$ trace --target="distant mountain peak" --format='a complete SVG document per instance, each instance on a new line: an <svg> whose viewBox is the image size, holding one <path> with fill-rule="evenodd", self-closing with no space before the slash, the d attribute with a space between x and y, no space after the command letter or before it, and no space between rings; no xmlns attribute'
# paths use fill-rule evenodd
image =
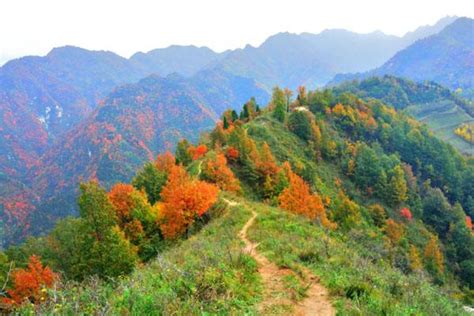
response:
<svg viewBox="0 0 474 316"><path fill-rule="evenodd" d="M68 57L84 55L101 54L114 56L121 57L115 53L111 51L103 50L90 50L83 48L71 45L64 45L66 46L62 46L54 48L45 56L50 58L63 57Z"/></svg>

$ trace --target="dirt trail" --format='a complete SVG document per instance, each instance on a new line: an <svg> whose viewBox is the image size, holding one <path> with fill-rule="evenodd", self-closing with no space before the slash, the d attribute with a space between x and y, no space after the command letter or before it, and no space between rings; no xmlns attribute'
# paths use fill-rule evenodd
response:
<svg viewBox="0 0 474 316"><path fill-rule="evenodd" d="M336 314L335 310L329 300L327 291L323 286L319 284L319 280L307 269L302 269L304 275L303 278L308 287L305 298L299 302L295 302L284 295L287 291L284 282L284 277L295 273L290 269L280 268L256 251L258 244L251 242L247 236L247 232L254 222L257 216L256 212L252 211L253 216L249 219L238 235L245 244L244 251L250 254L257 262L259 266L258 270L263 280L264 288L264 298L259 308L259 312L264 313L268 312L273 308L279 306L288 307L293 310L291 314L299 316L308 315L313 315L332 316ZM230 205L237 205L238 203L225 200Z"/></svg>

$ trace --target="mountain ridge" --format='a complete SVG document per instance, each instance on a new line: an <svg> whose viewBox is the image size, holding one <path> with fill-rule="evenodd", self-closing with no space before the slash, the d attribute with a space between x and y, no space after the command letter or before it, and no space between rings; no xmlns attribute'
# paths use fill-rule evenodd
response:
<svg viewBox="0 0 474 316"><path fill-rule="evenodd" d="M440 32L431 36L418 40L403 50L400 51L378 68L364 73L346 74L336 75L329 85L340 83L343 81L355 79L361 79L373 76L381 76L387 74L403 77L417 81L431 80L446 86L454 90L460 89L465 96L472 97L474 86L474 63L472 62L474 55L474 20L466 17L456 19L453 23L448 25Z"/></svg>

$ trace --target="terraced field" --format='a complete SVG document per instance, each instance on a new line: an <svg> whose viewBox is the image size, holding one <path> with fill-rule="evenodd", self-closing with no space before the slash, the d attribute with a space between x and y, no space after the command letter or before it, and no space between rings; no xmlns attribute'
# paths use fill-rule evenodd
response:
<svg viewBox="0 0 474 316"><path fill-rule="evenodd" d="M419 120L427 124L437 136L450 143L463 153L471 155L474 155L474 147L459 137L454 132L455 128L456 128L463 123L474 122L474 118L471 116L463 109L450 100L443 100L445 101L431 103L417 104L411 105L405 109Z"/></svg>

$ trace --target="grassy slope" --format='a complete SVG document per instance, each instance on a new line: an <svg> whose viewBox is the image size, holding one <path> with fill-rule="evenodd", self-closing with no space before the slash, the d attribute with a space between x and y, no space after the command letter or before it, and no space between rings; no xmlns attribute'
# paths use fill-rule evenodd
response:
<svg viewBox="0 0 474 316"><path fill-rule="evenodd" d="M463 153L474 155L474 148L455 134L454 131L461 123L474 122L474 120L465 110L453 103L455 102L445 101L447 102L434 104L433 103L421 105L413 105L407 108L407 111L416 118L429 126L438 137L450 143Z"/></svg>
<svg viewBox="0 0 474 316"><path fill-rule="evenodd" d="M406 275L383 260L380 252L386 252L383 237L380 232L368 227L361 227L346 234L333 234L328 238L325 231L303 219L260 203L248 205L259 212L256 224L250 231L249 238L261 243L259 249L271 259L281 266L288 266L297 270L299 265L303 264L321 277L323 284L330 289L336 300L336 307L340 313L354 315L378 315L382 314L397 315L423 315L427 314L458 315L463 314L460 305L449 299L448 288L442 289L432 286L427 277L420 275ZM363 207L372 203L355 188L352 182L347 179L334 164L323 161L316 163L304 142L293 134L288 132L285 127L265 114L247 124L249 135L259 143L267 142L278 161L290 161L294 167L300 165L303 170L308 170L312 177L313 188L325 196L335 199L339 190L335 184L334 178L341 178L345 190ZM412 231L420 232L414 227L419 227L420 223L414 221L408 229L408 234ZM353 292L361 292L360 296L354 296ZM387 211L391 213L390 209L386 207Z"/></svg>
<svg viewBox="0 0 474 316"><path fill-rule="evenodd" d="M243 245L237 237L238 232L249 218L251 213L246 209L236 207L225 210L223 215L216 219L190 238L168 248L149 264L139 268L131 275L118 280L112 286L97 280L92 280L87 284L83 285L68 283L64 289L50 293L51 301L39 306L39 312L47 314L57 313L70 315L85 314L161 315L159 314L188 315L215 314L255 314L255 307L261 296L261 287L256 262L241 249Z"/></svg>
<svg viewBox="0 0 474 316"><path fill-rule="evenodd" d="M354 240L335 234L327 235L323 229L302 218L289 214L278 209L255 203L251 206L259 213L255 225L251 228L249 235L252 240L260 243L259 249L262 253L282 267L290 267L296 271L300 265L308 268L321 278L321 282L329 289L339 314L346 315L463 315L462 307L448 298L448 293L444 293L442 289L432 286L422 275L405 275L377 258L378 254L362 246L357 240L360 236L353 236ZM377 235L372 238L366 236L367 245L377 245Z"/></svg>
<svg viewBox="0 0 474 316"><path fill-rule="evenodd" d="M308 268L321 278L321 282L329 289L338 312L343 315L462 315L463 311L458 303L450 298L449 288L440 288L431 284L424 274L405 274L387 263L382 233L368 227L361 227L345 234L337 232L330 233L302 218L264 204L249 201L250 193L246 194L246 198L239 198L241 205L226 210L193 236L167 248L154 261L111 285L95 280L83 285L68 283L65 289L51 292L52 300L39 307L43 313L82 314L121 314L144 315L169 314L181 315L212 314L257 314L257 306L262 298L262 285L255 261L243 252L243 244L236 235L250 217L252 208L259 214L255 224L249 229L249 238L259 243L259 251L281 267L288 267L297 272L303 266ZM336 197L338 189L334 182L335 177L342 179L345 191L364 206L371 202L362 197L336 166L329 162L317 162L307 150L306 144L269 116L264 114L246 125L247 131L259 144L266 140L278 161L289 160L292 164L310 172L313 188L332 199ZM288 280L289 295L304 296L304 289L300 285ZM189 167L192 174L200 173L197 162ZM273 310L279 314L285 314L286 310Z"/></svg>

